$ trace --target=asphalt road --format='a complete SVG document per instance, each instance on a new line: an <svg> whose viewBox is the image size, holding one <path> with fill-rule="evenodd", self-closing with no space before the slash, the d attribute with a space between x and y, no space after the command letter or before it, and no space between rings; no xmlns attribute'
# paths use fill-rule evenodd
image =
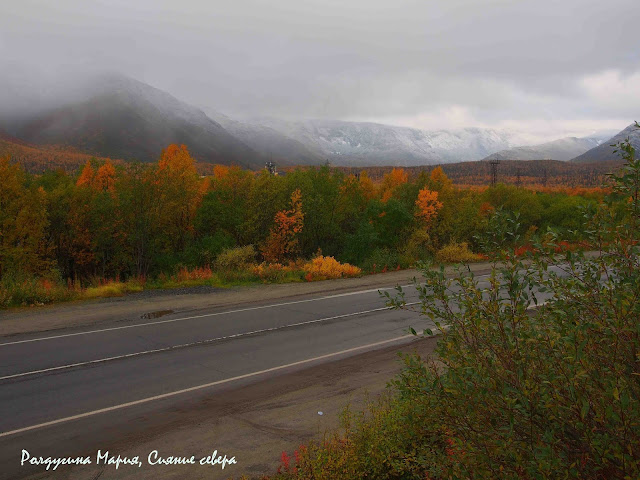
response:
<svg viewBox="0 0 640 480"><path fill-rule="evenodd" d="M215 395L271 376L371 350L411 342L408 328L422 329L433 326L429 321L412 312L389 310L376 289L320 296L284 298L274 302L250 303L236 308L209 308L184 314L168 314L135 322L104 324L98 326L0 337L0 474L0 478L17 478L40 471L42 467L20 467L20 454L22 447L48 455L76 455L84 433L91 429L94 443L120 438L153 422L153 413L166 408L180 409L196 398ZM406 288L408 302L418 301L412 288ZM43 477L56 478L54 473L46 472ZM390 289L394 285L379 285Z"/></svg>

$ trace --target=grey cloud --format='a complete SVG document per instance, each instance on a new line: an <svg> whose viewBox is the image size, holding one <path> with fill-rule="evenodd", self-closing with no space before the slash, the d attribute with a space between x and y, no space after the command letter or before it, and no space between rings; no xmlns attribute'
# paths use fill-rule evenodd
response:
<svg viewBox="0 0 640 480"><path fill-rule="evenodd" d="M640 20L640 7L635 0L493 1L334 0L226 1L68 1L23 0L0 5L0 68L31 67L43 78L80 76L92 70L116 70L165 90L190 103L235 115L275 115L291 117L360 118L405 118L405 122L447 108L460 107L469 111L476 122L487 124L534 119L621 119L634 112L619 99L609 108L601 97L602 90L584 88L585 80L612 70L624 79L640 73L640 59L634 36ZM633 120L625 117L621 127Z"/></svg>

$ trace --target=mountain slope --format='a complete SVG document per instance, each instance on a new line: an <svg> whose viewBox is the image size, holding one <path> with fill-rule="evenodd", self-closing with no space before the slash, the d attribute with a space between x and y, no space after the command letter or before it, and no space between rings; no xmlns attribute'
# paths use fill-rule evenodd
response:
<svg viewBox="0 0 640 480"><path fill-rule="evenodd" d="M602 162L619 161L620 157L619 154L613 152L616 148L611 146L629 138L630 142L636 151L640 151L640 130L632 124L611 138L600 145L572 159L571 162L585 163Z"/></svg>
<svg viewBox="0 0 640 480"><path fill-rule="evenodd" d="M251 149L198 109L176 99L167 93L135 80L115 75L108 75L95 80L86 98L34 116L16 129L15 136L32 143L41 144L56 144L75 147L89 153L104 156L147 162L157 160L163 148L172 143L186 144L194 157L201 162L230 164L234 163L248 167L262 166L264 159L260 154Z"/></svg>
<svg viewBox="0 0 640 480"><path fill-rule="evenodd" d="M530 146L521 146L496 152L484 158L483 160L490 160L494 159L503 160L528 160L549 159L554 160L567 161L601 144L608 137L586 137L582 138L574 137L568 137L541 144Z"/></svg>
<svg viewBox="0 0 640 480"><path fill-rule="evenodd" d="M18 163L26 170L33 173L41 173L47 170L54 170L61 169L69 172L73 172L90 160L96 157L91 155L79 152L69 148L63 148L58 146L42 145L33 145L6 134L0 131L0 158L9 156L11 160ZM120 161L116 159L113 162L117 163ZM105 160L99 157L98 160Z"/></svg>
<svg viewBox="0 0 640 480"><path fill-rule="evenodd" d="M396 165L406 166L445 163L469 160L478 160L493 152L523 143L523 139L516 133L490 129L470 128L451 131L429 131L373 123L319 120L289 121L263 117L249 120L250 125L269 128L297 141L323 159L327 159L336 165L353 166L365 166Z"/></svg>
<svg viewBox="0 0 640 480"><path fill-rule="evenodd" d="M322 164L325 160L320 152L311 150L302 143L279 132L270 127L257 124L246 123L232 119L218 112L208 111L209 116L222 125L230 133L254 150L263 154L270 160L279 164L294 165L303 165Z"/></svg>

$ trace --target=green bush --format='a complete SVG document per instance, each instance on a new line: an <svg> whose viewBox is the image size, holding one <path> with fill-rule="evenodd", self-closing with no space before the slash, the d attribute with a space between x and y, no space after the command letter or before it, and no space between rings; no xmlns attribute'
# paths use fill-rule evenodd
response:
<svg viewBox="0 0 640 480"><path fill-rule="evenodd" d="M220 270L224 272L234 271L248 269L251 264L255 261L256 255L256 251L253 245L248 245L246 246L229 248L222 251L218 256L216 260L216 267Z"/></svg>
<svg viewBox="0 0 640 480"><path fill-rule="evenodd" d="M481 255L475 254L469 250L468 245L465 241L461 243L452 243L444 247L436 252L436 261L440 263L468 263L480 261L484 258Z"/></svg>
<svg viewBox="0 0 640 480"><path fill-rule="evenodd" d="M62 284L55 274L48 277L39 278L27 276L5 275L0 283L0 307L4 308L16 306L21 306L42 305L55 302L69 300L75 297L76 292Z"/></svg>
<svg viewBox="0 0 640 480"><path fill-rule="evenodd" d="M398 267L403 268L407 268L413 262L405 256L400 255L398 251L390 248L377 248L371 252L371 253L361 265L362 271L366 273L373 273L397 269Z"/></svg>
<svg viewBox="0 0 640 480"><path fill-rule="evenodd" d="M425 229L417 229L411 234L402 251L402 255L412 263L419 260L422 261L426 260L433 256L434 252L434 247L432 238Z"/></svg>

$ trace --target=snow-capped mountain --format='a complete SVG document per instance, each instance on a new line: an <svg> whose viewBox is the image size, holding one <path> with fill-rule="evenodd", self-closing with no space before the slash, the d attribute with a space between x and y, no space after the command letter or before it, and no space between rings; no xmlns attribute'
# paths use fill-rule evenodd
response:
<svg viewBox="0 0 640 480"><path fill-rule="evenodd" d="M534 160L545 159L567 161L601 144L612 136L616 132L605 132L587 137L568 137L536 145L528 146L520 146L513 148L499 151L488 156L482 160L496 159L501 160Z"/></svg>
<svg viewBox="0 0 640 480"><path fill-rule="evenodd" d="M377 165L393 165L408 166L478 160L496 151L522 144L524 140L523 136L515 132L500 130L476 128L430 131L374 123L327 120L314 120L290 121L266 117L258 117L243 122L255 128L267 128L298 142L321 158L337 165L354 166Z"/></svg>
<svg viewBox="0 0 640 480"><path fill-rule="evenodd" d="M271 161L281 164L290 165L319 165L325 161L321 153L310 149L302 143L268 126L238 121L216 111L208 110L208 115L221 125L230 133L255 151L260 152Z"/></svg>

